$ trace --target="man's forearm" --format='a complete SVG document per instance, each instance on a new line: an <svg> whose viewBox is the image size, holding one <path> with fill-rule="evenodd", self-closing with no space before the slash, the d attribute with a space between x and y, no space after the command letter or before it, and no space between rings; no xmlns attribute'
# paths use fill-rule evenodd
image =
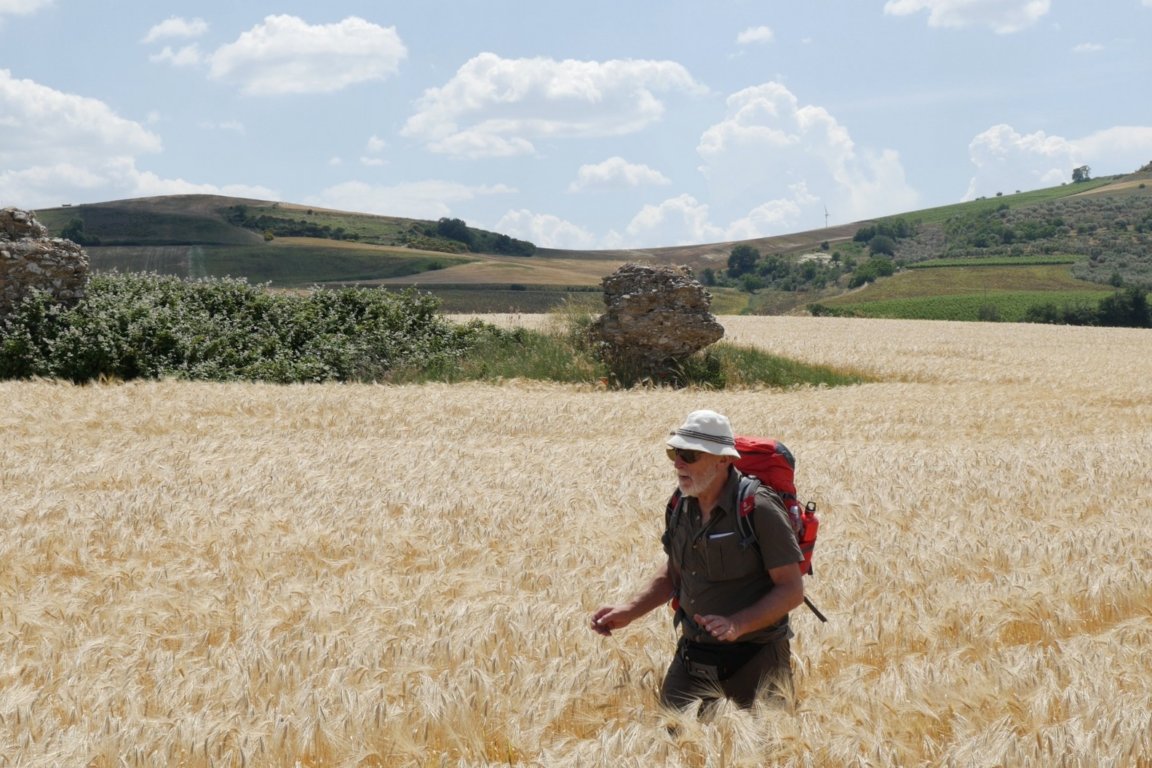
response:
<svg viewBox="0 0 1152 768"><path fill-rule="evenodd" d="M626 604L627 609L635 618L644 615L666 603L672 597L675 585L674 580L666 567L658 573L640 590Z"/></svg>
<svg viewBox="0 0 1152 768"><path fill-rule="evenodd" d="M803 602L804 595L803 584L798 579L796 582L777 585L755 603L731 615L730 619L735 626L737 636L745 634L774 625Z"/></svg>
<svg viewBox="0 0 1152 768"><path fill-rule="evenodd" d="M677 583L675 573L669 564L665 563L657 573L627 602L603 606L592 615L590 625L592 630L604 636L611 636L612 632L627 626L632 622L650 612L669 600Z"/></svg>

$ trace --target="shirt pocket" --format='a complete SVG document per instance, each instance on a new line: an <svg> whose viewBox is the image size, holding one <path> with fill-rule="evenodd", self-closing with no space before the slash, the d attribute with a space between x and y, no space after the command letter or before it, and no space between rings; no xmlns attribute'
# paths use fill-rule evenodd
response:
<svg viewBox="0 0 1152 768"><path fill-rule="evenodd" d="M755 573L758 567L759 561L755 539L743 540L738 531L718 531L705 535L706 569L709 580L723 581L743 578Z"/></svg>

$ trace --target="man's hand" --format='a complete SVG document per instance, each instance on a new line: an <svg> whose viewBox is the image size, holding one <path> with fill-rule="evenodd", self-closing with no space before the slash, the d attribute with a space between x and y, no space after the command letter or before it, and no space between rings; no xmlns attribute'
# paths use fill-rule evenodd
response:
<svg viewBox="0 0 1152 768"><path fill-rule="evenodd" d="M665 560L646 585L642 587L633 599L623 604L603 606L594 613L590 620L590 628L602 636L611 636L613 630L621 629L668 601L672 595L675 582L673 578L673 570L669 562Z"/></svg>
<svg viewBox="0 0 1152 768"><path fill-rule="evenodd" d="M733 642L738 639L742 631L736 622L729 618L717 615L705 615L695 614L692 619L696 624L706 630L715 638L723 642Z"/></svg>
<svg viewBox="0 0 1152 768"><path fill-rule="evenodd" d="M631 623L632 619L627 610L620 606L604 606L595 612L591 619L590 626L592 630L603 636L611 636L612 630L621 629Z"/></svg>

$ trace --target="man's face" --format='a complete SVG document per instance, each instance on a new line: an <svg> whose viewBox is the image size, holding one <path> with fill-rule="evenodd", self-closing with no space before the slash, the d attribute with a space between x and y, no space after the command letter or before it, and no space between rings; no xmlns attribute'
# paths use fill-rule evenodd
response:
<svg viewBox="0 0 1152 768"><path fill-rule="evenodd" d="M729 462L727 458L704 452L690 451L678 449L671 452L680 491L683 495L697 497L701 494L717 489L723 483L727 476Z"/></svg>

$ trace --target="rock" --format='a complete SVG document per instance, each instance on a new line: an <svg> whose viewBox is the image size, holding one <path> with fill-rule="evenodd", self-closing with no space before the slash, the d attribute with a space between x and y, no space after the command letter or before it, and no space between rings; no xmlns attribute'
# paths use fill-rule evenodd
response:
<svg viewBox="0 0 1152 768"><path fill-rule="evenodd" d="M45 290L62 303L73 303L84 296L89 274L89 263L87 255L80 246L71 241L48 237L48 230L36 220L32 212L13 208L0 209L0 317L7 316L32 289Z"/></svg>
<svg viewBox="0 0 1152 768"><path fill-rule="evenodd" d="M647 378L662 381L674 376L678 363L722 338L725 331L710 312L711 296L695 278L687 267L652 267L626 263L614 273L602 279L606 309L590 329L593 340L601 345L606 359L617 374L623 373L637 380Z"/></svg>
<svg viewBox="0 0 1152 768"><path fill-rule="evenodd" d="M32 212L13 208L0 209L0 241L13 241L25 239L48 239L48 230L36 220Z"/></svg>

